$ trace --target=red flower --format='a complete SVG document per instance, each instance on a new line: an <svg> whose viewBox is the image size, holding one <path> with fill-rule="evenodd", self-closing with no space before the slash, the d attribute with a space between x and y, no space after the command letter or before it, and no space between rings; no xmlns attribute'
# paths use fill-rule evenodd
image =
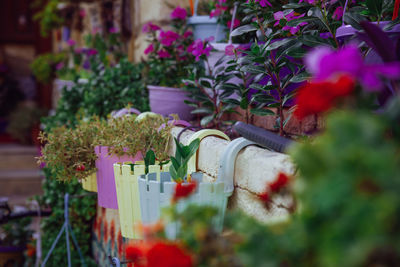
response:
<svg viewBox="0 0 400 267"><path fill-rule="evenodd" d="M175 244L168 244L159 242L154 245L148 252L147 257L147 267L189 267L193 266L193 264L191 256L187 254L179 247Z"/></svg>
<svg viewBox="0 0 400 267"><path fill-rule="evenodd" d="M85 170L85 166L84 165L80 165L76 167L76 171L84 171Z"/></svg>
<svg viewBox="0 0 400 267"><path fill-rule="evenodd" d="M193 193L197 185L195 182L190 182L192 183L177 183L175 187L175 192L173 197L173 201L175 202L182 198L186 198L191 194Z"/></svg>
<svg viewBox="0 0 400 267"><path fill-rule="evenodd" d="M273 183L269 184L270 191L274 193L278 193L281 189L287 185L289 181L289 177L284 173L279 173L277 178Z"/></svg>
<svg viewBox="0 0 400 267"><path fill-rule="evenodd" d="M131 245L126 247L126 258L135 263L136 266L142 257L143 259L145 253L141 247L136 245ZM140 266L139 264L138 266Z"/></svg>
<svg viewBox="0 0 400 267"><path fill-rule="evenodd" d="M108 224L107 219L106 221L104 217L103 233L104 233L103 239L106 243L108 240Z"/></svg>
<svg viewBox="0 0 400 267"><path fill-rule="evenodd" d="M36 254L36 247L31 244L28 244L27 247L26 255L31 258L35 256Z"/></svg>
<svg viewBox="0 0 400 267"><path fill-rule="evenodd" d="M308 83L299 89L297 96L297 106L294 112L294 114L297 118L301 120L309 115L322 113L331 109L337 99L338 98L346 96L352 93L355 85L354 81L351 77L346 75L343 75L338 77L337 81L333 81L314 82Z"/></svg>
<svg viewBox="0 0 400 267"><path fill-rule="evenodd" d="M110 234L111 246L112 249L114 249L115 239L115 225L114 220L112 220L110 226L109 230Z"/></svg>
<svg viewBox="0 0 400 267"><path fill-rule="evenodd" d="M118 252L119 257L120 257L124 256L122 255L124 246L124 240L121 233L121 231L120 229L117 236L117 240Z"/></svg>

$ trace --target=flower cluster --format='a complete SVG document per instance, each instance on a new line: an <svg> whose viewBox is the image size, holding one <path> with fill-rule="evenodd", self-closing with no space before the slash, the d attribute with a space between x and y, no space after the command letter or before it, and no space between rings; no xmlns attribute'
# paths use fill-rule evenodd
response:
<svg viewBox="0 0 400 267"><path fill-rule="evenodd" d="M192 194L195 190L197 186L198 185L194 182L189 182L191 183L177 183L175 187L175 190L172 201L175 202L176 202L181 199L186 198Z"/></svg>
<svg viewBox="0 0 400 267"><path fill-rule="evenodd" d="M148 34L148 38L149 44L143 53L149 57L146 62L149 68L149 83L167 86L176 86L180 84L182 78L186 77L188 73L187 67L194 62L194 56L188 51L188 47L193 43L192 32L187 30L186 20L187 14L186 10L178 6L172 11L171 15L173 30L164 30L160 27L150 22L144 25L141 32Z"/></svg>
<svg viewBox="0 0 400 267"><path fill-rule="evenodd" d="M188 48L188 52L195 56L195 60L198 61L202 58L204 59L204 58L209 56L211 49L212 51L212 46L208 44L213 40L213 37L211 37L204 40L198 39L191 44Z"/></svg>
<svg viewBox="0 0 400 267"><path fill-rule="evenodd" d="M294 11L292 11L289 13L285 15L286 14L282 11L277 11L279 12L274 13L274 18L276 21L274 25L275 26L276 26L280 25L280 21L282 20L286 20L287 22L292 20L301 18L305 16L305 14L303 14L296 16ZM292 35L293 34L297 33L300 29L301 26L303 26L307 25L307 22L301 22L300 24L294 27L293 27L286 25L281 28L285 31L289 31Z"/></svg>

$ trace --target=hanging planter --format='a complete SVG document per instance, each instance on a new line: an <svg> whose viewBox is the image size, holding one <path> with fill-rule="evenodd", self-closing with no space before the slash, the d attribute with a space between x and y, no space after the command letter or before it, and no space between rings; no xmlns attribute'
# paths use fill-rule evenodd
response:
<svg viewBox="0 0 400 267"><path fill-rule="evenodd" d="M193 30L193 35L195 40L199 39L204 40L211 37L215 39L213 40L217 42L224 40L226 36L226 33L227 27L218 23L216 18L210 18L210 16L206 15L198 16L200 15L194 15L188 19L188 24L192 26Z"/></svg>
<svg viewBox="0 0 400 267"><path fill-rule="evenodd" d="M134 157L128 156L126 155L119 157L115 155L109 155L109 148L105 146L95 146L95 152L98 158L96 161L97 175L98 199L98 205L105 208L118 209L118 204L116 190L116 184L115 182L113 164L119 162L135 162L141 160L141 154L139 153Z"/></svg>
<svg viewBox="0 0 400 267"><path fill-rule="evenodd" d="M190 100L186 92L179 88L167 87L162 86L148 85L147 87L149 91L149 99L151 111L162 115L167 116L171 114L177 114L180 118L184 120L189 121L194 117L191 112L194 108L189 106L184 103L185 100Z"/></svg>
<svg viewBox="0 0 400 267"><path fill-rule="evenodd" d="M146 173L144 161L135 161L137 162L114 163L114 173L116 188L120 223L122 236L128 238L140 239L141 237L140 232L135 230L135 226L141 223L140 201L139 196L138 181L138 177ZM150 165L148 171L151 173L159 173L168 171L170 165L164 165L162 166L157 163L156 165ZM182 120L174 120L167 123L177 126L182 126L186 127L191 125L187 122ZM165 127L165 124L160 127Z"/></svg>
<svg viewBox="0 0 400 267"><path fill-rule="evenodd" d="M170 205L175 189L177 183L171 178L171 172L157 172L139 176L138 181L142 224L153 224L159 220L162 208ZM187 164L187 174L191 174L191 178L197 182L197 190L187 201L178 203L178 209L183 209L191 203L206 205L204 204L215 206L219 211L219 218L215 221L221 221L226 208L227 201L225 201L226 195L224 192L225 184L232 184L232 181L224 181L218 180L213 183L203 181L203 175L197 172L197 151L189 160ZM204 137L211 136L223 137L223 139L230 140L228 136L221 132L216 130L202 130L192 135L188 142L191 144L197 139L201 141ZM169 238L174 239L179 229L179 225L172 223L166 227L167 234ZM188 182L184 181L184 185Z"/></svg>
<svg viewBox="0 0 400 267"><path fill-rule="evenodd" d="M82 180L82 188L87 191L92 192L97 192L97 178L96 173L93 173L86 178Z"/></svg>

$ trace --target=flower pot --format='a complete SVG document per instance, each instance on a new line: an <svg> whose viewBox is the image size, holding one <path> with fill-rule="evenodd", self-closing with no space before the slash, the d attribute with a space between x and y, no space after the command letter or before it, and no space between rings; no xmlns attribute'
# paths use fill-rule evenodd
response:
<svg viewBox="0 0 400 267"><path fill-rule="evenodd" d="M97 175L98 201L98 205L105 208L118 209L118 203L117 198L113 164L119 162L133 162L141 160L141 154L139 153L134 157L128 156L126 155L119 157L115 155L109 155L108 147L104 146L95 146L95 152L98 158L96 161Z"/></svg>
<svg viewBox="0 0 400 267"><path fill-rule="evenodd" d="M354 35L359 31L350 25L342 25L342 26L338 28L336 32L336 36L339 40L343 41ZM400 24L396 24L392 29L385 31L386 32L390 35L398 35L400 32ZM383 30L385 29L383 28L391 22L392 21L382 21L378 24L377 22L371 22L376 25L377 25Z"/></svg>
<svg viewBox="0 0 400 267"><path fill-rule="evenodd" d="M138 225L142 222L139 193L138 177L145 174L145 166L143 161L136 161L134 165L129 163L114 163L114 173L116 185L119 213L121 231L121 235L126 238L141 239L141 233L136 230ZM162 171L166 172L169 168L169 165L164 165L162 169L160 165L150 165L148 170L152 173L159 173Z"/></svg>
<svg viewBox="0 0 400 267"><path fill-rule="evenodd" d="M171 114L178 114L179 118L184 120L189 121L194 117L191 113L193 108L185 104L183 100L191 100L186 96L186 92L178 88L165 87L161 86L148 85L150 106L152 112L167 116Z"/></svg>
<svg viewBox="0 0 400 267"><path fill-rule="evenodd" d="M138 181L140 201L141 218L143 224L154 224L159 220L162 208L170 205L175 190L176 182L172 180L169 172L154 172L146 175L142 175L138 177ZM188 161L188 174L192 174L192 179L196 181L198 186L197 190L187 200L178 202L178 210L184 210L189 204L194 203L201 205L211 205L217 208L219 212L217 216L213 218L213 222L218 230L223 229L220 227L226 210L227 198L231 193L233 189L233 181L226 181L218 180L215 182L204 182L202 173L195 172L197 164L197 153ZM208 136L215 136L230 140L225 134L216 130L202 130L193 134L188 143L198 138L201 140ZM175 239L179 229L179 225L173 222L167 225L166 230L168 238ZM229 194L225 194L224 190L226 186L232 189Z"/></svg>
<svg viewBox="0 0 400 267"><path fill-rule="evenodd" d="M82 180L82 188L87 191L93 192L97 192L97 178L96 173L94 173L90 175L89 176Z"/></svg>
<svg viewBox="0 0 400 267"><path fill-rule="evenodd" d="M226 33L227 29L228 28L223 25L218 24L217 19L218 18L211 18L207 15L203 16L200 16L196 15L191 17L188 20L188 24L192 26L193 30L193 35L195 40L200 39L204 40L205 39L212 37L214 37L214 41L217 42L224 40L226 37Z"/></svg>

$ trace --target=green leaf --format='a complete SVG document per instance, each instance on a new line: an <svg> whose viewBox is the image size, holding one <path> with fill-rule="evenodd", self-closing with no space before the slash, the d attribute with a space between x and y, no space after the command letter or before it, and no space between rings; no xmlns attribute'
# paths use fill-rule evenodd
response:
<svg viewBox="0 0 400 267"><path fill-rule="evenodd" d="M201 125L205 127L206 126L214 119L214 115L208 115L210 116L203 117L200 122Z"/></svg>
<svg viewBox="0 0 400 267"><path fill-rule="evenodd" d="M248 25L244 25L237 28L231 32L231 36L233 37L242 35L247 33L252 32L257 30L257 28L251 24L246 24Z"/></svg>
<svg viewBox="0 0 400 267"><path fill-rule="evenodd" d="M202 108L198 108L192 111L191 110L191 114L208 114L212 113L212 110L210 108L200 107Z"/></svg>
<svg viewBox="0 0 400 267"><path fill-rule="evenodd" d="M315 22L319 21L319 19L315 17L304 17L296 19L295 19L287 22L286 25L290 27L296 27L300 24L304 22L311 23L311 22Z"/></svg>
<svg viewBox="0 0 400 267"><path fill-rule="evenodd" d="M285 38L287 39L280 40L270 44L266 49L268 51L276 49L287 44L293 40L292 38Z"/></svg>
<svg viewBox="0 0 400 267"><path fill-rule="evenodd" d="M383 0L365 0L365 3L369 11L374 15L380 16L382 14L383 4Z"/></svg>
<svg viewBox="0 0 400 267"><path fill-rule="evenodd" d="M295 76L290 79L290 82L295 83L299 83L307 80L310 76L307 72L301 72L301 73Z"/></svg>
<svg viewBox="0 0 400 267"><path fill-rule="evenodd" d="M260 116L274 115L276 114L272 111L268 109L251 109L250 111L252 114Z"/></svg>

